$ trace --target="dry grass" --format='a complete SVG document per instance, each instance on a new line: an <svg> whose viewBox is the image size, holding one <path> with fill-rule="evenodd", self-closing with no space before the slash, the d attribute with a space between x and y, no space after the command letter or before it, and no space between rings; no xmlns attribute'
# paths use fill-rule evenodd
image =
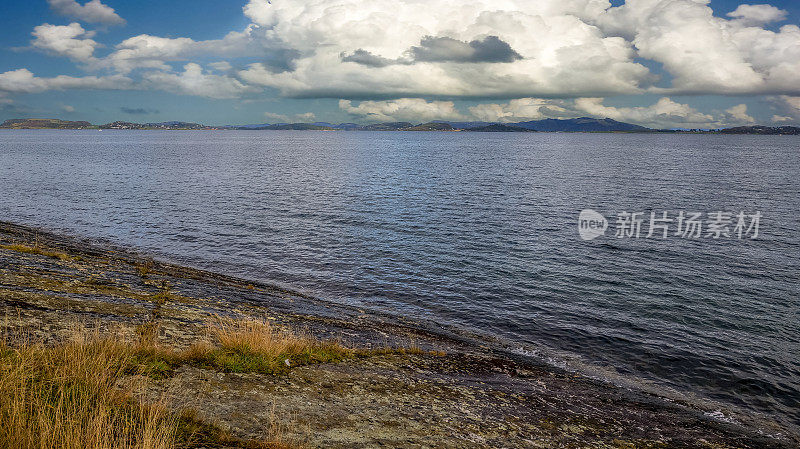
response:
<svg viewBox="0 0 800 449"><path fill-rule="evenodd" d="M64 261L72 260L76 260L77 256L72 256L62 252L49 250L38 245L38 243L33 246L31 246L20 244L16 244L0 245L0 248L7 250L18 252L38 255L42 255L47 257L54 258Z"/></svg>
<svg viewBox="0 0 800 449"><path fill-rule="evenodd" d="M0 343L0 449L75 449L87 447L105 449L158 449L220 447L287 449L301 447L298 443L287 443L280 428L274 426L275 418L264 441L238 439L187 410L169 410L165 404L146 404L135 400L132 383L123 381L128 376L136 374L158 378L170 375L179 365L189 364L225 372L255 372L265 374L282 374L296 366L337 361L349 358L388 353L411 354L426 353L418 347L361 351L350 349L337 342L317 340L306 334L292 332L274 325L267 320L217 318L209 322L207 338L187 349L178 350L158 344L159 327L155 320L139 327L135 338L117 333L102 335L96 330L77 329L71 339L48 346L25 339L12 345L4 341Z"/></svg>
<svg viewBox="0 0 800 449"><path fill-rule="evenodd" d="M87 447L105 449L161 449L207 447L225 447L285 449L301 447L297 444L285 443L278 428L273 428L265 441L237 439L213 424L203 421L190 411L170 411L162 404L145 404L134 399L130 383L121 381L124 377L137 373L148 374L171 369L174 364L212 361L226 350L208 345L206 350L200 350L199 346L180 352L158 346L156 342L158 328L153 323L139 328L137 341L127 340L120 335L103 336L97 331L76 330L70 340L50 346L28 341L11 345L4 341L0 347L0 449L75 449ZM276 338L273 334L260 342L253 325L243 324L241 329L249 329L250 333L240 338L229 324L219 330L228 342L250 341L259 349L247 357L265 356L267 348L280 348L287 351L301 350L296 341L285 346L274 340L275 347L263 342ZM263 373L263 366L271 366L272 361L254 364ZM278 352L273 357L280 357L285 353Z"/></svg>
<svg viewBox="0 0 800 449"><path fill-rule="evenodd" d="M268 371L276 372L294 366L337 361L352 357L355 352L336 341L320 341L306 334L298 333L276 327L267 320L244 319L246 320L218 319L209 327L212 338L220 345L214 356L224 359L232 356L245 363L248 359L259 359L259 364Z"/></svg>
<svg viewBox="0 0 800 449"><path fill-rule="evenodd" d="M11 347L4 343L0 347L0 424L0 448L41 449L114 448L166 449L174 447L178 420L159 405L139 404L131 398L130 393L114 387L133 357L133 347L119 343L114 339L102 338L96 333L77 334L73 340L51 347L29 343Z"/></svg>
<svg viewBox="0 0 800 449"><path fill-rule="evenodd" d="M156 343L158 330L151 323L141 326L138 331L141 337L135 356L138 373L158 378L169 375L173 369L185 363L225 372L252 372L264 374L283 374L293 367L312 364L342 361L357 355L355 351L333 341L320 341L309 336L276 327L266 320L245 319L237 320L222 318L216 318L208 324L208 334L207 338L182 351L175 351L160 346Z"/></svg>

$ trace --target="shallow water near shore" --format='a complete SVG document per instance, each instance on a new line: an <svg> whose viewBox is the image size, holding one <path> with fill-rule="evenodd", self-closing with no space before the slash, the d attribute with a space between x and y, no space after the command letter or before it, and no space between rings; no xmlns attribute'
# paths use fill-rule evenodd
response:
<svg viewBox="0 0 800 449"><path fill-rule="evenodd" d="M131 246L175 261L297 289L329 300L464 329L501 340L521 352L556 358L557 363L592 366L760 413L789 425L800 425L800 216L800 140L793 136L308 132L0 131L0 218ZM703 211L760 212L764 215L758 240L613 239L612 233L590 242L580 240L576 225L579 210L593 208L612 220L617 212Z"/></svg>

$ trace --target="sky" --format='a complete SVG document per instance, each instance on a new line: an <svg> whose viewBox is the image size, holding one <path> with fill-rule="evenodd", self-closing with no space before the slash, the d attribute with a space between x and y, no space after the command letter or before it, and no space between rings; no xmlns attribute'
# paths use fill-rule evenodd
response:
<svg viewBox="0 0 800 449"><path fill-rule="evenodd" d="M395 121L425 122L433 120L513 122L551 118L604 117L655 128L713 128L746 125L799 125L800 116L800 1L774 0L770 4L717 0L230 0L123 1L119 0L8 0L0 4L0 118L56 118L104 123L120 120L144 123L175 120L217 125L297 122L368 123Z"/></svg>

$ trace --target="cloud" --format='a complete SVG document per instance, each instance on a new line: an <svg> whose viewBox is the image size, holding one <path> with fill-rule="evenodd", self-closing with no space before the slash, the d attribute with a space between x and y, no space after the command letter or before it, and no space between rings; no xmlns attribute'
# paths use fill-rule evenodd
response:
<svg viewBox="0 0 800 449"><path fill-rule="evenodd" d="M795 25L787 25L775 32L755 26L753 20L759 16L761 21L778 19L774 10L760 7L737 9L739 19L729 20L715 16L707 0L639 0L626 2L623 6L610 8L598 17L596 23L609 35L621 36L634 45L639 57L661 63L672 77L672 86L665 89L650 89L656 92L690 94L751 94L800 92L800 78L795 75L800 69L800 28Z"/></svg>
<svg viewBox="0 0 800 449"><path fill-rule="evenodd" d="M143 34L128 38L116 46L116 51L111 54L98 64L102 66L112 67L122 73L127 73L136 68L157 68L166 70L170 68L165 62L186 58L197 44L194 40L187 38L165 38Z"/></svg>
<svg viewBox="0 0 800 449"><path fill-rule="evenodd" d="M469 108L471 115L476 119L480 121L497 122L516 122L548 118L565 117L573 117L574 114L568 104L562 100L552 100L532 98L513 99L504 104L488 103L490 104L480 104Z"/></svg>
<svg viewBox="0 0 800 449"><path fill-rule="evenodd" d="M492 63L507 63L522 59L521 55L512 49L509 44L503 41L496 36L487 36L480 40L473 40L469 43L448 37L439 37L425 36L421 41L419 46L414 46L408 51L415 62L450 62L473 63L487 62Z"/></svg>
<svg viewBox="0 0 800 449"><path fill-rule="evenodd" d="M272 88L289 97L321 97L359 99L422 97L436 96L453 98L558 96L571 97L600 93L613 94L641 92L655 80L647 68L634 60L636 56L632 44L619 36L607 36L591 22L609 6L606 0L506 0L499 5L493 0L472 0L466 3L449 0L429 0L423 9L418 2L407 0L310 0L300 7L292 0L250 0L244 12L274 44L296 51L292 70L278 73L263 64L253 64L241 71L240 77L250 83Z"/></svg>
<svg viewBox="0 0 800 449"><path fill-rule="evenodd" d="M33 47L51 54L66 57L76 61L85 62L92 60L95 49L100 45L90 38L95 34L92 32L87 32L79 23L71 23L70 25L64 26L45 24L35 27L31 34L36 38L30 42Z"/></svg>
<svg viewBox="0 0 800 449"><path fill-rule="evenodd" d="M772 117L772 121L781 123L790 122L800 123L800 96L779 96L768 98L768 100L772 105L772 107L778 111L778 113Z"/></svg>
<svg viewBox="0 0 800 449"><path fill-rule="evenodd" d="M754 122L753 118L747 115L747 105L741 104L733 107L716 116L700 112L689 105L676 102L665 96L652 105L640 107L619 107L604 106L602 98L581 98L575 100L575 110L600 118L609 118L620 121L633 123L653 128L717 128L725 126L747 124Z"/></svg>
<svg viewBox="0 0 800 449"><path fill-rule="evenodd" d="M514 122L552 118L573 118L589 116L596 118L607 118L654 128L715 128L725 125L751 124L756 120L747 114L747 106L743 104L737 105L715 115L703 113L688 105L675 102L665 96L652 105L639 107L624 107L620 108L603 105L604 98L580 98L573 100L526 98L512 100L504 104L486 103L468 108L474 118L481 121Z"/></svg>
<svg viewBox="0 0 800 449"><path fill-rule="evenodd" d="M703 113L688 105L679 103L665 97L651 105L639 107L615 107L603 105L604 98L580 98L572 100L532 98L524 98L511 100L506 103L482 103L468 108L469 114L462 114L452 102L438 101L427 101L415 98L384 101L363 101L356 105L350 100L340 100L338 107L352 116L369 122L406 121L416 122L436 120L451 120L456 121L469 120L510 123L551 118L574 118L581 117L608 118L654 128L714 128L755 123L755 119L747 114L747 105L740 104L715 114Z"/></svg>
<svg viewBox="0 0 800 449"><path fill-rule="evenodd" d="M507 63L523 58L506 43L495 36L487 36L480 40L476 39L469 42L462 41L447 37L424 36L418 46L413 46L405 52L402 57L395 59L390 59L375 55L363 49L356 50L351 54L341 53L342 62L353 62L371 67L385 67L390 65L401 64L408 65L416 63L454 62L461 63Z"/></svg>
<svg viewBox="0 0 800 449"><path fill-rule="evenodd" d="M131 79L121 75L74 77L62 75L50 78L37 77L27 69L19 69L0 73L0 92L19 93L39 93L50 90L83 89L125 90L134 88L134 84Z"/></svg>
<svg viewBox="0 0 800 449"><path fill-rule="evenodd" d="M766 24L785 20L787 16L787 11L778 8L770 5L762 4L756 5L742 4L737 7L737 9L727 14L727 16L739 20L743 24L747 26L762 26Z"/></svg>
<svg viewBox="0 0 800 449"><path fill-rule="evenodd" d="M667 97L692 94L800 96L800 27L791 23L773 31L772 24L786 18L786 12L771 5L741 5L729 13L712 10L709 0L629 0L615 7L607 0L426 0L423 8L418 0L288 0L249 0L242 10L252 23L240 31L233 31L219 39L204 40L143 34L123 40L106 57L98 57L93 35L76 23L67 26L43 25L35 29L32 47L82 63L81 68L141 78L136 86L215 98L238 98L268 89L283 97L382 101L492 99L497 102L477 106L471 114L504 120L520 116L538 117L564 113L574 103L530 99L557 99L594 98L649 93ZM48 0L55 11L97 21L104 14L107 24L115 11L97 0L82 5L74 0ZM213 61L206 73L196 61ZM667 76L662 84L657 83L661 67ZM724 112L715 112L714 120L723 119ZM250 58L245 65L233 58ZM185 70L172 70L177 61ZM647 67L659 67L655 74Z"/></svg>
<svg viewBox="0 0 800 449"><path fill-rule="evenodd" d="M73 106L69 105L63 105L62 104L61 109L65 112L71 113L75 111L75 109Z"/></svg>
<svg viewBox="0 0 800 449"><path fill-rule="evenodd" d="M123 106L124 107L120 107L120 111L126 114L135 115L141 115L156 114L160 112L159 110L151 109L127 107Z"/></svg>
<svg viewBox="0 0 800 449"><path fill-rule="evenodd" d="M373 54L368 51L361 49L359 49L348 55L345 51L340 54L342 62L351 62L371 67L384 67L400 63L409 63L411 62L398 59L390 59L378 56Z"/></svg>
<svg viewBox="0 0 800 449"><path fill-rule="evenodd" d="M161 71L153 71L143 74L143 83L144 87L181 94L199 96L216 99L225 99L238 98L244 95L261 92L260 88L248 86L237 79L226 75L218 75L205 73L200 65L195 63L189 63L184 66L184 71L179 73L172 73Z"/></svg>
<svg viewBox="0 0 800 449"><path fill-rule="evenodd" d="M229 62L225 61L219 61L212 63L208 64L209 66L218 72L222 73L226 73L231 72L233 68L231 64Z"/></svg>
<svg viewBox="0 0 800 449"><path fill-rule="evenodd" d="M751 124L755 122L754 118L747 114L747 104L739 104L728 109L724 111L724 113L720 120L726 124Z"/></svg>
<svg viewBox="0 0 800 449"><path fill-rule="evenodd" d="M301 113L300 114L288 115L277 113L269 112L265 112L263 116L267 119L284 123L306 123L314 121L316 118L315 114L311 112Z"/></svg>
<svg viewBox="0 0 800 449"><path fill-rule="evenodd" d="M362 101L356 106L349 100L339 100L339 108L354 117L371 122L405 121L424 122L434 120L461 120L465 118L462 114L457 111L453 102L449 101L428 101L417 98L405 98L389 101Z"/></svg>
<svg viewBox="0 0 800 449"><path fill-rule="evenodd" d="M399 0L310 0L308 7L298 7L291 0L250 0L244 11L275 42L298 51L293 70L277 76L265 66L253 65L244 70L241 76L250 82L279 90L284 95L293 97L388 98L417 97L489 97L504 98L601 96L650 92L669 94L800 94L800 78L792 75L800 71L800 27L788 24L776 32L760 27L784 18L784 11L768 5L742 5L727 18L716 16L706 0L634 0L613 8L606 0L507 0L500 4L486 0L455 3L451 0L429 0L423 10L416 2ZM664 89L652 86L657 79L637 58L658 62L669 73L672 85ZM502 62L476 68L475 62Z"/></svg>
<svg viewBox="0 0 800 449"><path fill-rule="evenodd" d="M256 26L249 26L240 32L234 31L228 33L221 39L198 41L186 37L170 38L141 34L127 39L116 45L115 51L102 60L98 61L95 68L111 68L121 73L127 73L138 68L155 68L169 71L168 61L189 61L196 57L203 56L219 56L227 58L254 56L277 59L276 54L281 54L282 49L271 48L268 38L262 33L255 33Z"/></svg>
<svg viewBox="0 0 800 449"><path fill-rule="evenodd" d="M53 11L61 15L68 17L76 18L82 21L92 23L99 23L107 25L120 25L125 23L124 19L117 15L114 9L104 4L99 0L92 0L82 5L74 0L47 0L50 7Z"/></svg>

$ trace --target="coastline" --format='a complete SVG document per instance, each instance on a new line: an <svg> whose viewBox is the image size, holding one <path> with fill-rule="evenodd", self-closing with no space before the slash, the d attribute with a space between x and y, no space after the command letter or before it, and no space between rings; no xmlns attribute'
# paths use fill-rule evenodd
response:
<svg viewBox="0 0 800 449"><path fill-rule="evenodd" d="M417 351L389 352L360 359L296 367L283 376L248 373L228 373L192 366L181 366L165 379L147 380L141 392L142 400L166 397L173 406L190 403L204 419L211 420L240 438L257 438L273 406L282 424L311 447L373 447L379 445L410 447L793 447L800 442L795 435L780 440L766 436L778 429L760 429L715 420L694 409L547 366L534 364L497 350L354 309L323 301L288 290L201 270L153 261L130 250L89 244L79 239L0 221L0 285L4 310L3 331L10 342L23 333L51 343L63 337L76 322L105 328L137 326L157 318L160 342L178 347L189 345L202 333L207 319L216 316L267 318L277 324L306 332L318 339L337 339L349 346L372 349L417 347ZM168 285L170 299L161 303L152 299Z"/></svg>
<svg viewBox="0 0 800 449"><path fill-rule="evenodd" d="M58 130L201 130L209 131L214 130L284 131L288 130L301 131L400 131L423 132L489 132L493 133L522 132L565 132L606 133L709 134L794 135L800 134L800 128L791 126L771 126L753 125L713 129L656 129L606 118L581 117L573 119L546 119L513 123L497 122L450 122L441 120L415 124L410 122L390 122L367 124L346 123L334 124L325 122L309 123L288 123L249 125L207 125L193 122L175 121L152 123L137 123L118 121L98 125L83 121L71 121L56 119L10 119L0 124L0 129L27 130L47 129Z"/></svg>

